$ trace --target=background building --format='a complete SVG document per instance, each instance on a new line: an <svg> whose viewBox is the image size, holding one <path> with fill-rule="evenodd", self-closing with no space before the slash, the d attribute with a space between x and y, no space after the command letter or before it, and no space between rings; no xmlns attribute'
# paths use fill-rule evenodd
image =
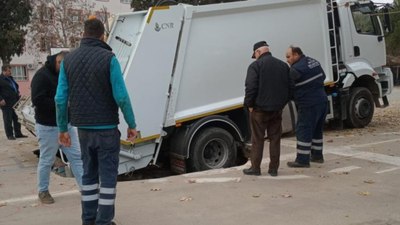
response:
<svg viewBox="0 0 400 225"><path fill-rule="evenodd" d="M55 38L50 37L43 32L39 32L31 37L32 32L28 31L26 41L24 54L20 56L14 56L10 64L12 68L12 75L19 84L21 95L30 95L30 81L37 70L44 65L46 58L50 53L50 48L66 47L59 44ZM87 11L83 10L80 4L87 4L86 10L90 10L90 14L96 14L96 16L104 18L105 12L107 15L107 19L112 18L115 14L133 11L131 10L130 5L131 0L76 0L76 6L70 6L67 11L68 17L72 22L81 24L87 17ZM36 16L38 27L43 27L47 28L51 26L58 26L55 19L58 8L62 3L62 0L41 0L40 7L35 7L33 13ZM68 47L78 47L82 31L80 27L78 32L73 34L68 40ZM34 20L31 20L31 24L27 26L33 26ZM33 38L41 38L41 40L33 40ZM71 1L66 1L69 5ZM40 1L35 1L35 4ZM54 3L57 7L53 6Z"/></svg>

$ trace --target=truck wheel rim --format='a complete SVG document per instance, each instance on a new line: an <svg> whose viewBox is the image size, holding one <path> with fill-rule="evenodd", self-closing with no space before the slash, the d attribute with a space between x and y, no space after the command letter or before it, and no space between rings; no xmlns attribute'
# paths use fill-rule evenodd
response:
<svg viewBox="0 0 400 225"><path fill-rule="evenodd" d="M205 147L204 147L202 156L204 161L206 165L212 168L218 168L222 167L225 163L228 157L228 147L227 143L223 140L218 138L214 139L213 139L206 143Z"/></svg>
<svg viewBox="0 0 400 225"><path fill-rule="evenodd" d="M355 112L357 117L361 119L367 118L371 113L371 107L370 103L367 99L363 98L359 98L361 99L358 99L355 105Z"/></svg>

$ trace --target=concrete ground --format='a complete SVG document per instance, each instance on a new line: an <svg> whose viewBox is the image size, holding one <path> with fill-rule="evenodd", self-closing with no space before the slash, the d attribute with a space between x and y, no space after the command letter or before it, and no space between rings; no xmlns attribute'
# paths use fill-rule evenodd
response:
<svg viewBox="0 0 400 225"><path fill-rule="evenodd" d="M282 141L281 165L278 178L270 177L267 173L268 151L265 152L262 176L244 176L241 170L250 164L239 167L174 176L157 179L118 182L115 221L120 225L159 225L256 225L260 224L295 225L400 225L400 90L398 86L389 99L391 106L384 109L377 109L373 121L367 128L336 131L326 130L324 138L326 160L324 164L313 164L307 169L295 169L286 167L286 162L295 158L295 137L285 137ZM52 173L50 191L55 199L55 204L49 205L40 204L37 200L36 185L36 174L37 158L31 151L38 148L35 137L10 141L6 140L2 124L0 130L0 224L9 225L37 224L48 225L52 224L63 225L80 224L80 196L73 178L64 178Z"/></svg>

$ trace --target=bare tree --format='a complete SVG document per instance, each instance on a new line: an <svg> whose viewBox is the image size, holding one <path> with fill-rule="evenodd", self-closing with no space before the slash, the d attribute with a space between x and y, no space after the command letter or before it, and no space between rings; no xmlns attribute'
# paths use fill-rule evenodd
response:
<svg viewBox="0 0 400 225"><path fill-rule="evenodd" d="M73 48L78 46L82 31L83 31L83 21L88 18L89 15L94 14L93 10L94 6L89 0L37 0L32 1L33 7L33 14L29 28L28 39L28 48L35 51L49 52L51 48L57 47L64 48Z"/></svg>

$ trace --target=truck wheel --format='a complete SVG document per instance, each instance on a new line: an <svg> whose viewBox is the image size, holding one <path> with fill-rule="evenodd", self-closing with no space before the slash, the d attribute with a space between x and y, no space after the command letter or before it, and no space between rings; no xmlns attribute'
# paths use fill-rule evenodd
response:
<svg viewBox="0 0 400 225"><path fill-rule="evenodd" d="M360 87L355 87L350 92L350 99L348 103L347 114L348 112L347 118L345 122L347 126L354 128L361 128L367 126L371 122L374 112L374 104L373 97L370 91L366 88Z"/></svg>
<svg viewBox="0 0 400 225"><path fill-rule="evenodd" d="M214 127L210 127L203 130L198 134L195 137L191 145L189 163L191 166L193 171L199 171L211 169L223 168L233 166L236 160L237 154L237 150L232 135L227 131L223 129Z"/></svg>

